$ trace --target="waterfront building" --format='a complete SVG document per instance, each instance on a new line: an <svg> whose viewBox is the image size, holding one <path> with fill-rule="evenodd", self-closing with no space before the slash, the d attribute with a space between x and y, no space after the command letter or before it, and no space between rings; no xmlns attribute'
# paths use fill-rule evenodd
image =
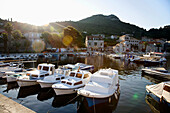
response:
<svg viewBox="0 0 170 113"><path fill-rule="evenodd" d="M130 51L134 51L135 52L139 50L139 42L141 41L135 38L131 37L131 35L127 34L128 35L124 35L120 37L119 36L119 40L120 44L119 42L120 45L117 45L117 47L114 47L114 50L117 48L117 51L118 49L121 54L121 52Z"/></svg>
<svg viewBox="0 0 170 113"><path fill-rule="evenodd" d="M32 42L34 42L36 40L41 40L40 36L41 38L41 33L35 32L28 32L24 34L25 37Z"/></svg>
<svg viewBox="0 0 170 113"><path fill-rule="evenodd" d="M113 51L116 53L126 53L124 52L129 51L129 44L126 44L129 42L123 41L117 44L115 45L117 46L113 46Z"/></svg>
<svg viewBox="0 0 170 113"><path fill-rule="evenodd" d="M103 51L104 49L104 41L102 37L100 36L86 36L85 44L87 48L88 53L89 52L96 51Z"/></svg>

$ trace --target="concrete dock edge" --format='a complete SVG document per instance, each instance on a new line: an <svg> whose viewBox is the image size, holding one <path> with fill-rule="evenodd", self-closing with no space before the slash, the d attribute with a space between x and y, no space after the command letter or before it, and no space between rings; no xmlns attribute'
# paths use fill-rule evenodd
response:
<svg viewBox="0 0 170 113"><path fill-rule="evenodd" d="M11 99L10 99L7 97L1 94L0 95L0 113L37 113L28 108L16 102Z"/></svg>

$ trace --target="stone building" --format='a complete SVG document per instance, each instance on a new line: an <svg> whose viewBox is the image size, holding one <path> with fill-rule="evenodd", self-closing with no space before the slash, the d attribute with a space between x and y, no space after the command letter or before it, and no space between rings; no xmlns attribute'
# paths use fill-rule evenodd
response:
<svg viewBox="0 0 170 113"><path fill-rule="evenodd" d="M100 36L86 36L85 44L87 48L87 50L88 52L93 51L103 51L104 49L104 41L102 37Z"/></svg>

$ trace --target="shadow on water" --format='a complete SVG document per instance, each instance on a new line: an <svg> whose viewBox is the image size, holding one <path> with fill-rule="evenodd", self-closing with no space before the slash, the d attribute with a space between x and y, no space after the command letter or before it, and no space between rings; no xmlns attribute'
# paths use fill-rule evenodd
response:
<svg viewBox="0 0 170 113"><path fill-rule="evenodd" d="M74 94L60 95L55 95L54 99L52 103L53 108L54 107L58 107L65 106L69 104L74 104L75 103L77 98L77 94L76 93Z"/></svg>
<svg viewBox="0 0 170 113"><path fill-rule="evenodd" d="M32 86L20 87L17 98L24 98L28 96L38 94L38 92L39 92L41 88L40 85L36 85Z"/></svg>
<svg viewBox="0 0 170 113"><path fill-rule="evenodd" d="M41 101L47 100L53 97L55 94L54 90L51 88L42 88L44 89L40 89L40 91L37 96L37 99Z"/></svg>
<svg viewBox="0 0 170 113"><path fill-rule="evenodd" d="M7 83L7 89L2 92L7 92L7 94L9 90L14 89L18 89L19 86L18 86L17 82L11 82Z"/></svg>
<svg viewBox="0 0 170 113"><path fill-rule="evenodd" d="M0 85L3 85L7 83L7 82L6 78L0 78Z"/></svg>
<svg viewBox="0 0 170 113"><path fill-rule="evenodd" d="M153 99L150 95L146 95L145 100L145 101L149 106L152 112L155 113L169 113L170 109L170 107L169 107L166 105L162 103L160 103Z"/></svg>
<svg viewBox="0 0 170 113"><path fill-rule="evenodd" d="M141 76L146 78L148 80L153 83L158 83L162 82L169 81L169 79L162 77L153 75L147 74L143 72L142 72Z"/></svg>
<svg viewBox="0 0 170 113"><path fill-rule="evenodd" d="M114 95L110 96L112 97L107 98L103 98L99 99L99 98L96 100L92 98L88 98L86 97L80 96L78 101L77 102L77 113L110 113L114 112L117 106L119 100L120 94L119 92L118 94Z"/></svg>

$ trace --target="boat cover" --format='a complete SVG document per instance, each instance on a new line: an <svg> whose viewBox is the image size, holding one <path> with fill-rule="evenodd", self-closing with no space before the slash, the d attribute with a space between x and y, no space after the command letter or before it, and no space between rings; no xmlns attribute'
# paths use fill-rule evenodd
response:
<svg viewBox="0 0 170 113"><path fill-rule="evenodd" d="M160 98L163 96L164 99L169 103L170 103L170 82L163 82L158 84L152 85L150 85L146 86L146 89L153 93L155 95Z"/></svg>

